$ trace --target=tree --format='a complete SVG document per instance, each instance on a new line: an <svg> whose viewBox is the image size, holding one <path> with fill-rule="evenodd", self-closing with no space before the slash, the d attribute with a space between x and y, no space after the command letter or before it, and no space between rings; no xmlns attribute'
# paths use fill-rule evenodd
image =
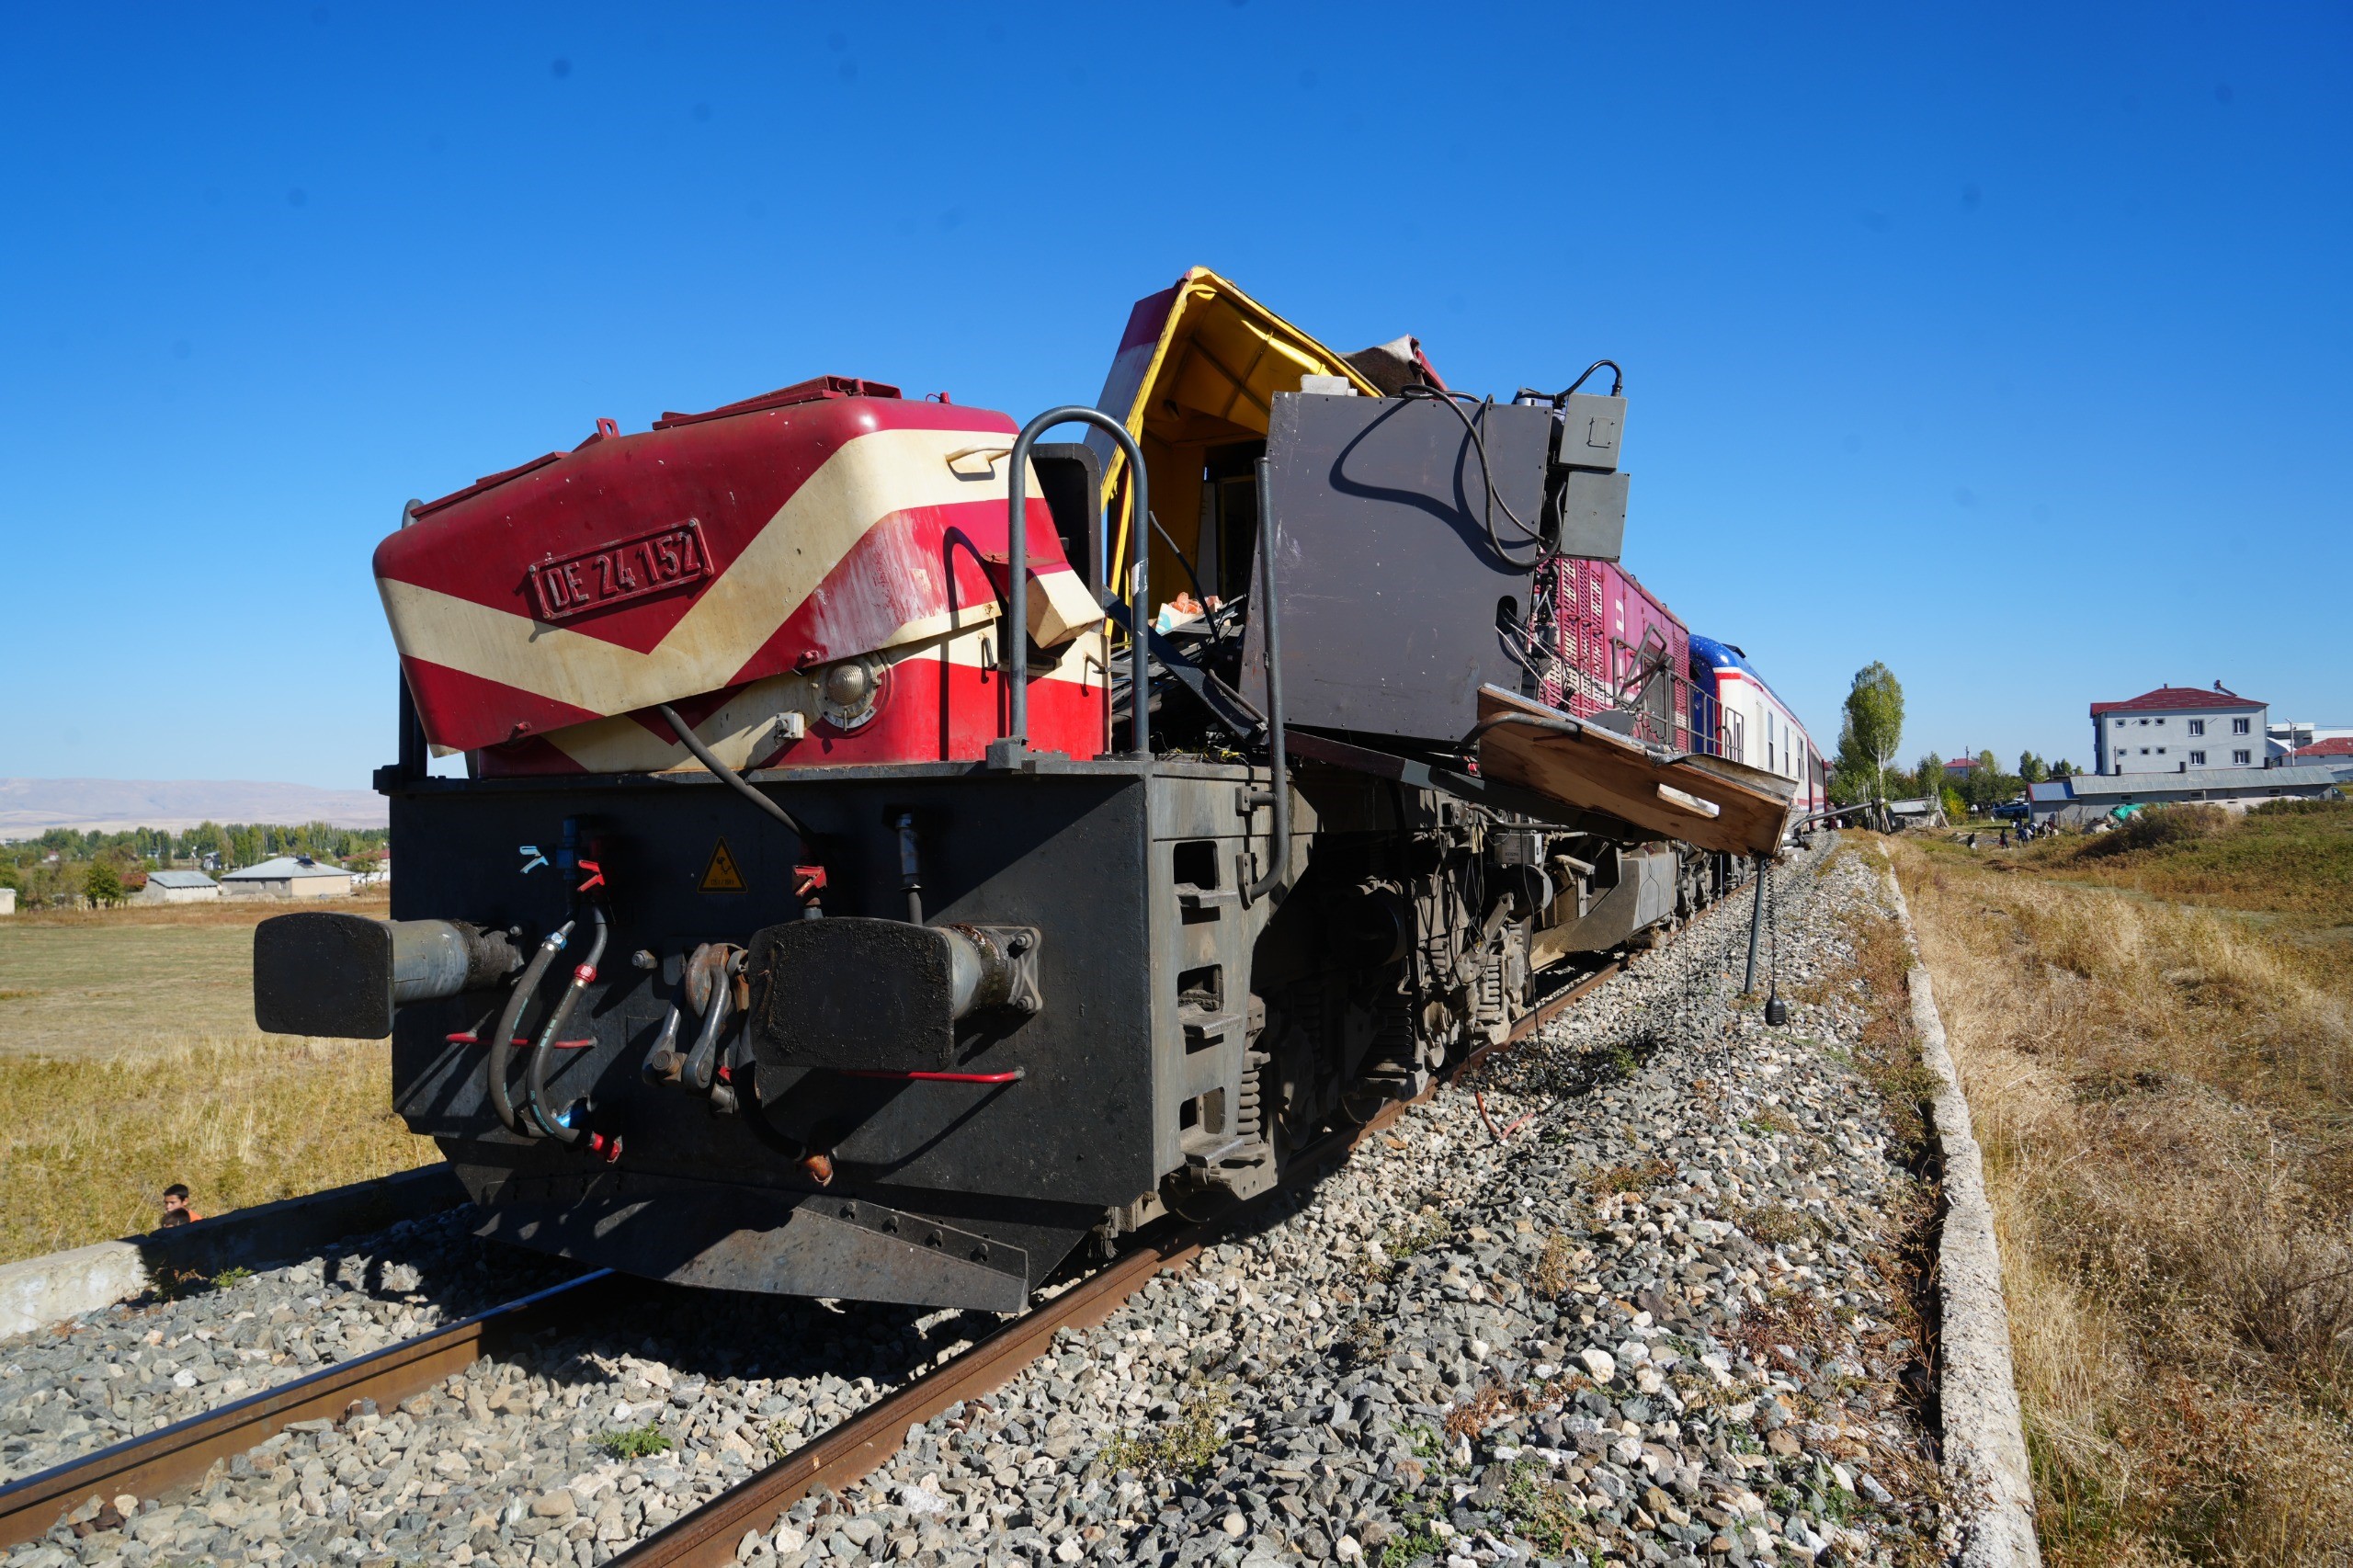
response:
<svg viewBox="0 0 2353 1568"><path fill-rule="evenodd" d="M1900 684L1883 663L1875 661L1856 673L1845 702L1837 764L1850 778L1869 769L1875 798L1885 797L1887 767L1900 743L1904 716L1904 699Z"/></svg>
<svg viewBox="0 0 2353 1568"><path fill-rule="evenodd" d="M2044 781L2052 776L2042 758L2029 749L2021 753L2018 762L2018 777L2024 783L2033 783Z"/></svg>
<svg viewBox="0 0 2353 1568"><path fill-rule="evenodd" d="M93 907L109 906L119 902L123 896L123 886L118 870L112 861L98 858L91 863L85 881L85 893Z"/></svg>
<svg viewBox="0 0 2353 1568"><path fill-rule="evenodd" d="M2058 779L2073 777L2078 770L2071 761L2063 758L2051 765L2050 778Z"/></svg>
<svg viewBox="0 0 2353 1568"><path fill-rule="evenodd" d="M1914 795L1921 799L1940 801L1945 784L1943 759L1932 750L1917 761L1913 773L1911 788Z"/></svg>

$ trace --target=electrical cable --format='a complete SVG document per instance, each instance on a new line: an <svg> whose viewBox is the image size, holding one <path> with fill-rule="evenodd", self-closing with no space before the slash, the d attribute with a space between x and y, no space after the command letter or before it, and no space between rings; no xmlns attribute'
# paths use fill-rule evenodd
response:
<svg viewBox="0 0 2353 1568"><path fill-rule="evenodd" d="M1478 456L1486 497L1483 518L1490 543L1499 559L1516 567L1525 564L1531 570L1541 565L1551 553L1540 531L1529 527L1517 513L1508 501L1496 494L1489 458L1479 426L1465 413L1457 400L1469 394L1446 392L1424 383L1413 383L1400 389L1399 397L1439 402L1452 411L1469 434ZM1538 549L1534 561L1524 562L1512 553L1518 543L1506 550L1495 527L1494 511L1499 501L1507 518ZM1491 400L1479 405L1483 410L1493 405Z"/></svg>
<svg viewBox="0 0 2353 1568"><path fill-rule="evenodd" d="M1567 399L1577 392L1597 370L1606 366L1613 371L1613 381L1609 396L1622 395L1622 370L1615 361L1605 358L1596 361L1563 392L1552 394L1535 392L1536 396L1549 398L1556 408L1564 404ZM1528 395L1533 389L1521 388L1519 395Z"/></svg>
<svg viewBox="0 0 2353 1568"><path fill-rule="evenodd" d="M668 703L654 705L683 745L705 767L756 806L793 832L801 839L804 851L815 859L815 852L812 835L793 816L718 758Z"/></svg>
<svg viewBox="0 0 2353 1568"><path fill-rule="evenodd" d="M487 1070L490 1096L494 1111L507 1130L526 1136L532 1135L529 1127L520 1120L507 1086L514 1034L531 996L556 955L567 943L576 923L569 920L545 938L515 985L489 1041Z"/></svg>
<svg viewBox="0 0 2353 1568"><path fill-rule="evenodd" d="M1148 514L1148 520L1152 528L1169 549L1188 579L1196 597L1203 606L1204 614L1208 613L1208 602L1210 598L1193 564L1163 525L1159 524L1155 512Z"/></svg>

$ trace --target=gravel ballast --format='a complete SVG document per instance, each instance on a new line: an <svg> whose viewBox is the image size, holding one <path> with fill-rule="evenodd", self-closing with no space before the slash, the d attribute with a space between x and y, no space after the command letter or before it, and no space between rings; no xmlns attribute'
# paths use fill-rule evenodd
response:
<svg viewBox="0 0 2353 1568"><path fill-rule="evenodd" d="M1912 1386L1926 1387L1897 1255L1929 1204L1853 1057L1868 1012L1847 985L1842 922L1859 908L1885 915L1879 876L1859 854L1814 852L1776 871L1784 1029L1734 1002L1749 905L1744 893L1614 979L1474 1081L1414 1108L1302 1198L1282 1201L992 1394L917 1426L891 1465L841 1496L820 1491L737 1549L762 1562L1933 1562L1941 1523ZM189 1500L90 1499L78 1533L17 1548L9 1566L207 1562L597 1563L961 1347L995 1319L784 1301L671 1293L663 1307L483 1363L399 1408L284 1434L222 1468ZM101 1313L71 1335L0 1343L11 1475L127 1435L226 1400L229 1378L288 1377L532 1288L513 1253L486 1264L453 1220L401 1228L381 1250L294 1266L148 1314ZM435 1282L384 1258L428 1242L451 1250Z"/></svg>
<svg viewBox="0 0 2353 1568"><path fill-rule="evenodd" d="M932 1562L1614 1562L1681 1564L1785 1561L1924 1562L1941 1556L1934 1465L1908 1389L1927 1386L1897 1254L1928 1206L1853 1057L1868 1013L1847 981L1843 921L1857 909L1886 916L1880 880L1859 855L1822 848L1776 871L1782 994L1800 994L1781 1030L1736 1003L1748 899L1721 904L1676 944L1643 958L1484 1076L1486 1112L1460 1089L1415 1108L1312 1193L1146 1291L1001 1392L918 1427L893 1463L845 1495L809 1498L738 1556L790 1567L867 1553Z"/></svg>

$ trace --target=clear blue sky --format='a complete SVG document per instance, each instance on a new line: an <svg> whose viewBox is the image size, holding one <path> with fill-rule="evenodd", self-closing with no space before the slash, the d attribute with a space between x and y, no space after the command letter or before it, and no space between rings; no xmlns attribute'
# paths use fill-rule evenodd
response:
<svg viewBox="0 0 2353 1568"><path fill-rule="evenodd" d="M0 775L278 778L352 787L390 753L393 665L368 562L401 506L582 437L601 415L629 428L825 371L862 374L1021 414L1096 394L1131 301L1203 263L1344 348L1413 331L1456 385L1559 384L1599 354L1626 366L1633 496L1626 561L1698 630L1744 644L1828 746L1854 669L1883 658L1910 697L1904 756L1989 746L2086 759L2087 701L2219 678L2295 716L2353 724L2343 672L2353 464L2353 13L2345 6L1324 6L1219 1L1154 8L315 6L18 9L0 64L0 539L12 569L0 634Z"/></svg>

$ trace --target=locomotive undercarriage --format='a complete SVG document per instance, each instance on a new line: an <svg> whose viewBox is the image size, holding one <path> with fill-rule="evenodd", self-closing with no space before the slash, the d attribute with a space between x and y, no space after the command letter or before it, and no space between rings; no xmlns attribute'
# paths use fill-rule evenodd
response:
<svg viewBox="0 0 2353 1568"><path fill-rule="evenodd" d="M1011 1310L1088 1234L1103 1243L1170 1212L1195 1216L1271 1186L1287 1154L1328 1123L1420 1092L1449 1058L1502 1035L1526 1008L1535 968L1632 937L1612 904L1643 884L1644 851L1547 828L1449 794L1311 763L1294 768L1290 863L1270 894L1248 897L1270 847L1265 768L1207 763L1032 759L1016 770L952 765L809 769L753 776L823 846L824 887L811 887L809 851L712 779L644 776L513 781L413 780L393 798L394 833L414 846L395 892L394 921L462 921L524 951L591 914L605 931L604 959L564 1018L549 986L517 1017L506 1086L518 1109L510 1128L492 1096L493 1038L512 981L401 1006L392 1024L394 1104L415 1131L436 1137L481 1207L482 1233L631 1272L704 1286ZM929 983L905 953L943 931L1022 947L1028 990L958 1017L929 1057L904 1011ZM1668 921L1698 887L1685 851L1656 849L1670 860Z"/></svg>

